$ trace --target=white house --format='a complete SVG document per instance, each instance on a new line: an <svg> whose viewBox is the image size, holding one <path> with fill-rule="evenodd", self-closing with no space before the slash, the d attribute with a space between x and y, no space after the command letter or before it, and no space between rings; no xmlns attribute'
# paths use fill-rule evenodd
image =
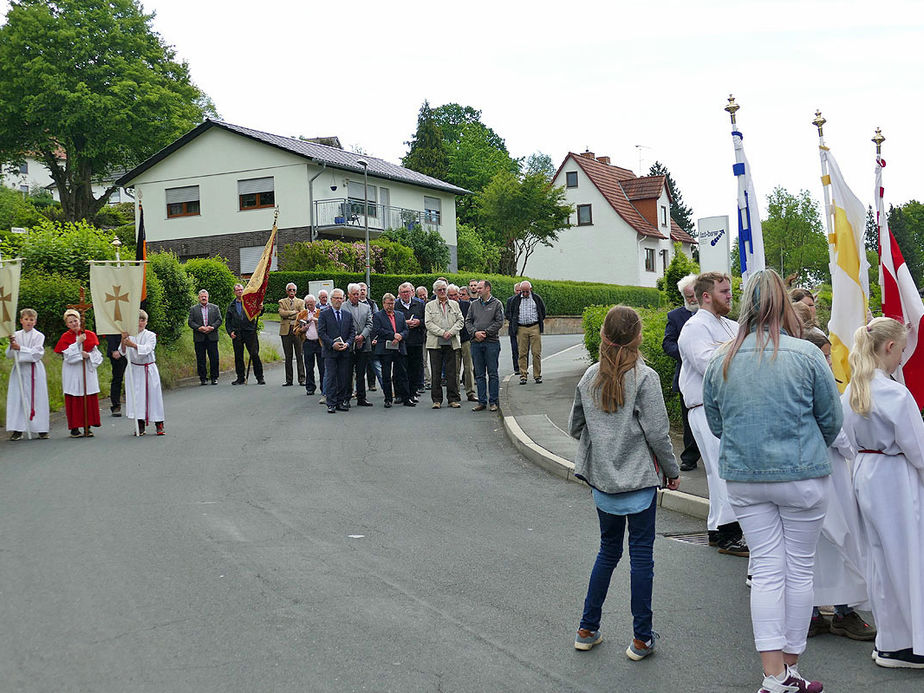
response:
<svg viewBox="0 0 924 693"><path fill-rule="evenodd" d="M60 194L47 167L43 162L31 157L25 157L23 163L15 166L7 165L0 170L0 184L18 190L24 194L36 189L46 189L56 201L60 201ZM92 182L92 193L95 198L99 198L112 184L115 178L123 175L124 171L119 172L101 178ZM107 201L110 205L122 202L131 202L135 200L128 191L120 187L113 192Z"/></svg>
<svg viewBox="0 0 924 693"><path fill-rule="evenodd" d="M575 206L575 211L570 220L573 226L558 233L558 240L552 247L538 245L528 262L528 275L535 278L577 280L652 287L664 273L674 254L674 242L680 242L684 253L689 257L696 240L680 228L670 217L671 195L664 176L637 177L632 171L611 164L608 156L595 157L593 151L579 154L569 153L555 174L553 185L565 187L567 202Z"/></svg>
<svg viewBox="0 0 924 693"><path fill-rule="evenodd" d="M277 244L280 248L290 243L322 238L353 240L364 239L366 220L373 238L388 229L419 225L439 232L451 251L451 270L456 270L456 195L467 194L467 190L371 156L361 155L312 141L279 136L215 120L206 121L120 178L117 184L133 188L143 210L149 250L171 249L182 259L220 255L228 260L233 271L243 274L251 273L270 234L275 207L279 208ZM369 181L364 192L364 171ZM364 200L369 206L364 215Z"/></svg>

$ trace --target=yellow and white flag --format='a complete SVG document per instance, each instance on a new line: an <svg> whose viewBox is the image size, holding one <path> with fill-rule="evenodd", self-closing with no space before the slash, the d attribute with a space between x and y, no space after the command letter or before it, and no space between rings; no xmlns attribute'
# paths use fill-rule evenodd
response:
<svg viewBox="0 0 924 693"><path fill-rule="evenodd" d="M832 350L832 366L839 389L842 393L851 379L848 357L856 330L867 323L867 315L869 292L869 263L866 257L864 239L866 219L866 208L847 186L836 162L828 148L822 145L820 149L822 166L822 182L830 192L830 204L825 214L829 233L829 265L832 281L832 300L831 315L828 327Z"/></svg>
<svg viewBox="0 0 924 693"><path fill-rule="evenodd" d="M17 258L10 260L0 260L0 338L7 338L16 332L18 296L19 292L21 268L21 259Z"/></svg>
<svg viewBox="0 0 924 693"><path fill-rule="evenodd" d="M129 261L125 261L117 265L110 263L91 263L90 272L90 283L94 312L96 333L103 335L127 333L132 335L137 333L138 321L143 283L143 263Z"/></svg>

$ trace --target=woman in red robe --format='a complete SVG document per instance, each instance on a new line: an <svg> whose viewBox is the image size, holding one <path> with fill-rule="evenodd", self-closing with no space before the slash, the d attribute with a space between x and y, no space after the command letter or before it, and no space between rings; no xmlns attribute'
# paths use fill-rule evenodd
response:
<svg viewBox="0 0 924 693"><path fill-rule="evenodd" d="M93 436L90 426L100 427L100 415L98 399L99 387L97 369L104 359L98 348L99 340L95 333L81 328L80 314L74 310L67 310L63 316L68 329L60 338L53 351L63 356L62 373L62 384L65 397L66 413L71 437Z"/></svg>

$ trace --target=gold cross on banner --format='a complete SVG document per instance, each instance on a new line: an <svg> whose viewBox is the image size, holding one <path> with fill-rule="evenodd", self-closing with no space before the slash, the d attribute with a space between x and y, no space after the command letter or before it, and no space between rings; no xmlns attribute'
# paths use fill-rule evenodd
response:
<svg viewBox="0 0 924 693"><path fill-rule="evenodd" d="M120 295L121 285L113 285L112 288L113 294L105 294L105 302L115 302L114 317L117 322L121 322L122 318L120 308L120 301L128 302L128 292Z"/></svg>
<svg viewBox="0 0 924 693"><path fill-rule="evenodd" d="M4 291L3 287L0 287L0 306L2 306L2 317L0 317L4 322L10 320L10 316L9 311L7 304L11 300L12 296L10 292L2 293Z"/></svg>
<svg viewBox="0 0 924 693"><path fill-rule="evenodd" d="M85 325L85 312L93 307L91 303L85 303L85 289L81 285L79 295L79 303L68 305L67 308L77 310L80 315L81 328L83 329Z"/></svg>

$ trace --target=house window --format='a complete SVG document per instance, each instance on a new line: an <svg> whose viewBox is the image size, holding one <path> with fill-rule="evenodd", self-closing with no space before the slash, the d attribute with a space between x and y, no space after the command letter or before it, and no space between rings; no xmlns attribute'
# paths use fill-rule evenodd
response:
<svg viewBox="0 0 924 693"><path fill-rule="evenodd" d="M425 222L437 225L441 225L441 200L438 198L424 196L424 218Z"/></svg>
<svg viewBox="0 0 924 693"><path fill-rule="evenodd" d="M577 226L592 225L592 205L588 204L577 205Z"/></svg>
<svg viewBox="0 0 924 693"><path fill-rule="evenodd" d="M240 180L238 182L239 210L243 211L247 210L273 207L275 205L274 188L274 177L263 178Z"/></svg>
<svg viewBox="0 0 924 693"><path fill-rule="evenodd" d="M574 188L578 187L578 179L577 172L566 172L566 187L570 188Z"/></svg>
<svg viewBox="0 0 924 693"><path fill-rule="evenodd" d="M25 162L19 166L19 173L22 174L28 174L29 171L28 162Z"/></svg>
<svg viewBox="0 0 924 693"><path fill-rule="evenodd" d="M668 220L667 207L662 205L660 208L661 216L661 226L668 226Z"/></svg>
<svg viewBox="0 0 924 693"><path fill-rule="evenodd" d="M363 215L363 209L364 201L368 199L368 216L373 217L378 217L377 206L377 188L373 185L364 186L363 182L348 181L348 194L351 212L354 215ZM363 187L367 187L366 191Z"/></svg>
<svg viewBox="0 0 924 693"><path fill-rule="evenodd" d="M195 216L200 214L200 206L199 185L174 188L169 188L165 190L167 213L168 218L187 216Z"/></svg>
<svg viewBox="0 0 924 693"><path fill-rule="evenodd" d="M121 202L120 191L121 190L117 189L112 192L108 200L109 204L117 204Z"/></svg>
<svg viewBox="0 0 924 693"><path fill-rule="evenodd" d="M645 270L649 272L655 272L655 249L651 248L645 248Z"/></svg>
<svg viewBox="0 0 924 693"><path fill-rule="evenodd" d="M19 191L24 195L28 195L29 191L29 186L27 185L20 185L19 187Z"/></svg>
<svg viewBox="0 0 924 693"><path fill-rule="evenodd" d="M668 249L663 249L660 251L662 259L662 269L664 274L666 274L669 265L668 258Z"/></svg>

